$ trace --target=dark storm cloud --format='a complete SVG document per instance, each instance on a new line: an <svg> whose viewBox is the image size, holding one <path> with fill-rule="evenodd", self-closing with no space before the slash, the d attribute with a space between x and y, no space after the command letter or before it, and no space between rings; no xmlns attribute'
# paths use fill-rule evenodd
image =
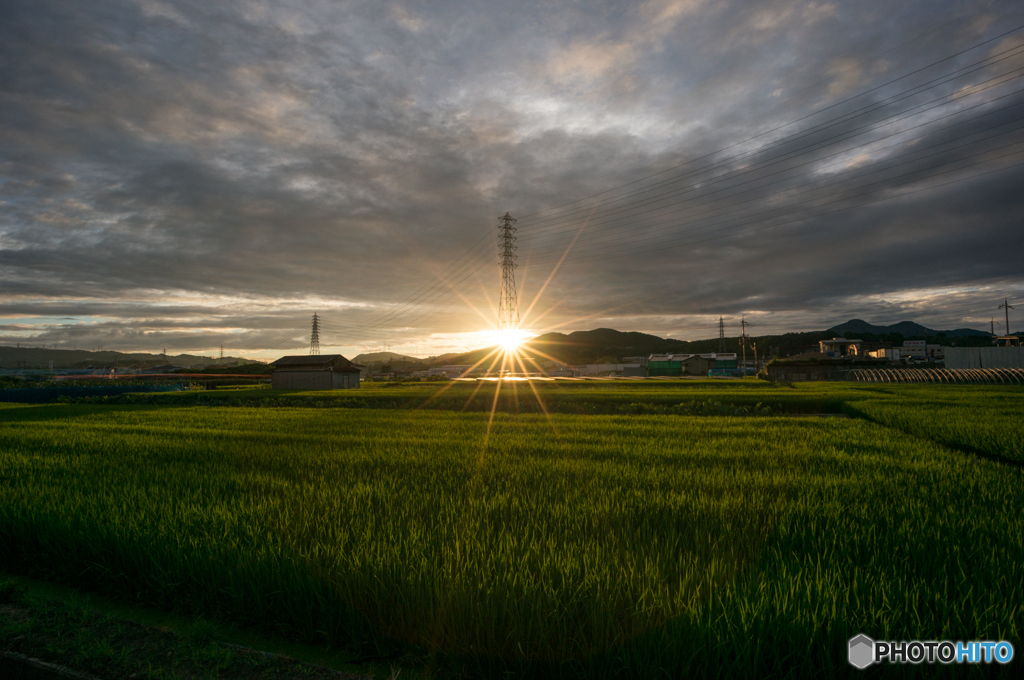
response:
<svg viewBox="0 0 1024 680"><path fill-rule="evenodd" d="M496 296L496 254L487 241L499 213L524 214L520 242L524 298L531 299L582 226L584 213L548 233L535 228L545 210L711 154L700 199L639 215L624 211L620 223L593 217L534 311L560 304L542 323L587 328L598 317L618 327L700 337L707 318L721 314L760 314L778 330L834 323L859 314L885 323L904 313L939 326L984 318L997 290L1019 291L1023 175L1013 145L1022 142L1019 32L890 85L883 84L1024 24L1024 10L1007 0L965 7L959 3L657 1L558 6L535 3L201 3L148 0L88 3L37 1L4 3L0 18L0 261L5 293L0 312L7 319L39 317L39 341L67 343L86 336L126 350L160 344L198 350L229 339L250 351L281 344L319 308L337 345L367 347L481 327ZM1002 60L932 89L908 90L998 52ZM845 114L849 117L814 133L809 126ZM1007 80L982 92L986 79L1001 73ZM0 342L31 336L4 328ZM825 108L823 116L771 131Z"/></svg>

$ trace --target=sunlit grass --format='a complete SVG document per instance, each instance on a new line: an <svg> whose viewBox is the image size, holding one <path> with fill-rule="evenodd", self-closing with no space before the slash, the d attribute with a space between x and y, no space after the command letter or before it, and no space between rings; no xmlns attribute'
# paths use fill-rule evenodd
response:
<svg viewBox="0 0 1024 680"><path fill-rule="evenodd" d="M51 406L0 409L0 564L169 607L222 616L337 645L404 644L473 676L492 677L504 671L572 677L808 676L845 672L844 641L857 632L893 637L1019 639L1024 596L1023 472L860 420L641 416L585 416L419 411Z"/></svg>

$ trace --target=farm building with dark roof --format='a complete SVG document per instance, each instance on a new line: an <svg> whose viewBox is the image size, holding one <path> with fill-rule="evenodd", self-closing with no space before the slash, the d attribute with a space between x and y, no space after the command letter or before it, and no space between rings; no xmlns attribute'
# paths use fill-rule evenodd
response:
<svg viewBox="0 0 1024 680"><path fill-rule="evenodd" d="M360 372L362 367L353 363L341 355L313 355L285 356L271 363L274 368L272 376L272 385L274 389L318 390L358 388L360 383Z"/></svg>

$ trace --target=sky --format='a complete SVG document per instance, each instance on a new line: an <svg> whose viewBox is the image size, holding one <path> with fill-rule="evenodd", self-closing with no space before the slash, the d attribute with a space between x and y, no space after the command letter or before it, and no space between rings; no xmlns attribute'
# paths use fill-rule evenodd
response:
<svg viewBox="0 0 1024 680"><path fill-rule="evenodd" d="M1003 327L1002 299L1009 298L1012 330L1024 327L1024 4L1011 1L873 1L419 2L101 0L5 0L0 10L0 345L212 354L268 359L308 351L310 316L321 318L321 351L352 355L382 349L422 357L486 346L496 325L501 279L497 219L507 212L517 219L515 275L522 327L533 333L606 327L689 340L716 337L721 316L731 337L745 318L753 335L823 329L857 317L880 325L912 320L935 329Z"/></svg>

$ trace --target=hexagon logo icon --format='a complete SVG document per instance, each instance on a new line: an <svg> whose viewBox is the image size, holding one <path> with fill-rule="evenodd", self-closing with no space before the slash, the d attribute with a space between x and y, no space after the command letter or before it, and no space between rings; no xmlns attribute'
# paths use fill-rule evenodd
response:
<svg viewBox="0 0 1024 680"><path fill-rule="evenodd" d="M874 641L861 633L849 641L848 658L850 664L859 669L864 669L873 662L874 650Z"/></svg>

